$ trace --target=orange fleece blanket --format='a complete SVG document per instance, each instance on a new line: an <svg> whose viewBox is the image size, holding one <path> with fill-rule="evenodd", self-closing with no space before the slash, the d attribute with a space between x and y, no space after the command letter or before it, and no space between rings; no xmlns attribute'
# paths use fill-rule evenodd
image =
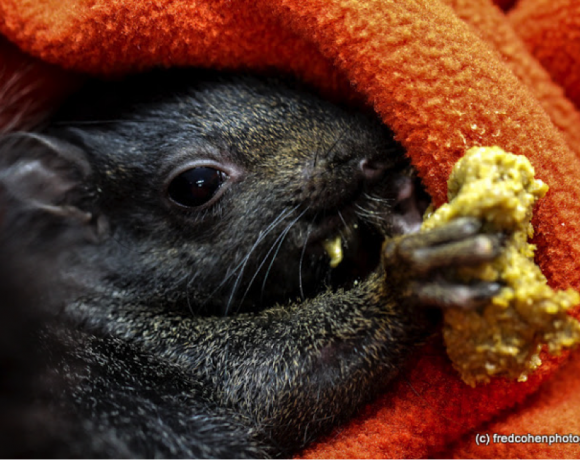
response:
<svg viewBox="0 0 580 460"><path fill-rule="evenodd" d="M24 51L45 61L37 62L4 43L0 46L0 127L6 130L30 126L42 119L82 77L69 71L95 75L120 75L157 66L195 66L293 74L315 86L329 98L367 101L393 130L403 144L437 205L445 201L447 177L453 164L470 146L495 145L530 158L538 177L550 185L550 191L537 207L534 220L537 262L554 288L580 287L580 4L574 0L521 0L513 7L513 1L459 0L0 0L0 32ZM580 354L544 358L545 363L526 383L500 381L473 389L461 383L451 366L438 337L417 355L395 383L388 386L380 398L362 410L357 418L300 454L305 457L578 457L580 442L576 442L528 443L494 442L493 434L580 435ZM489 444L476 443L476 434L492 435Z"/></svg>

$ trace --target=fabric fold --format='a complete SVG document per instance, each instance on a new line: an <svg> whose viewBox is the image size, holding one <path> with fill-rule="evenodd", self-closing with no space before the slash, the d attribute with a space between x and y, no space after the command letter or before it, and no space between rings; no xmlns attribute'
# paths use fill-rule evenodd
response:
<svg viewBox="0 0 580 460"><path fill-rule="evenodd" d="M436 205L446 201L446 180L453 165L469 147L497 145L508 151L527 156L550 191L537 207L534 222L537 261L553 288L580 288L580 240L577 227L580 218L580 119L576 91L579 74L575 31L577 20L566 22L555 12L556 4L574 11L571 1L522 0L509 17L489 0L252 0L172 0L142 1L89 0L23 2L16 0L0 0L0 31L25 52L51 64L88 75L115 77L156 67L194 66L243 71L291 74L319 89L327 98L355 104L364 101L391 127L408 152ZM566 358L543 355L544 366L525 383L498 381L472 390L460 381L448 361L439 337L434 338L402 373L401 377L349 424L304 452L305 457L428 457L442 452L454 456L452 446L457 445L457 454L486 456L484 449L469 450L469 436L479 427L521 403L554 373ZM34 62L33 81L47 92L37 98L40 106L5 102L0 121L5 130L15 129L14 120L45 112L80 79L72 73L55 85L55 76L43 65L21 56L22 62ZM515 445L494 451L506 456L526 452ZM0 78L3 88L17 70L12 63ZM556 40L545 38L561 30ZM566 65L556 65L565 53ZM511 1L497 2L507 9ZM9 54L0 46L0 57ZM8 97L0 91L0 100Z"/></svg>

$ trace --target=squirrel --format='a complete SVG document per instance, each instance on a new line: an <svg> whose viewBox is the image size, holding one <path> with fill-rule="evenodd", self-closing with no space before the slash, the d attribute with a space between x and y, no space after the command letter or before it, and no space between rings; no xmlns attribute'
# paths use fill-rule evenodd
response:
<svg viewBox="0 0 580 460"><path fill-rule="evenodd" d="M35 416L3 448L5 455L129 457L240 457L288 456L348 418L392 379L413 350L437 327L437 307L460 305L473 308L499 291L497 283L466 284L454 278L454 267L491 260L501 251L498 235L481 234L478 221L460 218L439 230L417 233L429 200L395 135L373 116L339 107L284 79L182 70L140 75L120 82L94 83L72 99L42 130L5 135L0 142L0 204L14 216L1 222L4 259L33 261L15 266L10 278L39 288L8 302L37 319L24 335L41 343L25 363L44 362L27 387L38 388ZM28 238L35 243L8 248L11 242ZM46 437L37 437L42 420L46 420ZM329 257L329 243L339 254Z"/></svg>

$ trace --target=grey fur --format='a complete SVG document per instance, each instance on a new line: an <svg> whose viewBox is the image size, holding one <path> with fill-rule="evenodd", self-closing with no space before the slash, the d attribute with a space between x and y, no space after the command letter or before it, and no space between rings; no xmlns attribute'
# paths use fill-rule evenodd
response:
<svg viewBox="0 0 580 460"><path fill-rule="evenodd" d="M56 254L40 261L49 266L50 285L59 287L46 303L47 315L33 333L39 335L51 362L36 378L49 381L54 393L36 402L62 427L51 431L57 444L42 444L32 452L43 456L192 457L243 457L289 455L349 417L394 376L408 355L433 328L433 320L409 287L420 278L410 265L401 285L391 286L380 261L382 240L417 227L424 199L402 150L388 129L372 118L340 109L292 85L275 80L184 72L149 76L121 84L92 87L78 101L71 103L43 133L14 135L4 140L3 181L16 211L26 216L38 212L54 231L36 231L40 254L72 230L73 242L58 243ZM200 163L222 168L230 177L214 203L197 210L177 206L166 197L167 183L187 165ZM347 246L344 263L333 271L320 241L340 232ZM421 276L432 277L422 266Z"/></svg>

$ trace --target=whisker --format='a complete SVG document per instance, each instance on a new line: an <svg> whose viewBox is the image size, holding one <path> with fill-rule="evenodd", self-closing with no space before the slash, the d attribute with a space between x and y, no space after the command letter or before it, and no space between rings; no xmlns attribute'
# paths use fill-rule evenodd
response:
<svg viewBox="0 0 580 460"><path fill-rule="evenodd" d="M325 156L328 158L329 156L336 147L344 138L347 132L348 127L345 126L342 130L340 134L336 139L329 149L325 152Z"/></svg>
<svg viewBox="0 0 580 460"><path fill-rule="evenodd" d="M286 229L277 238L274 242L269 250L264 257L262 261L256 270L246 289L246 290L239 303L240 307L245 299L252 285L259 273L261 269L266 262L269 256L276 246L276 245L282 236L285 235ZM308 206L294 222L289 225L292 225L308 210L310 206Z"/></svg>
<svg viewBox="0 0 580 460"><path fill-rule="evenodd" d="M316 167L318 162L318 158L321 152L322 148L322 140L321 136L318 136L316 143L315 152L315 154L313 159L312 168L314 168Z"/></svg>
<svg viewBox="0 0 580 460"><path fill-rule="evenodd" d="M368 194L369 193L364 193L363 195L366 199L370 200L391 206L395 201L395 199L391 198L385 198L374 195Z"/></svg>
<svg viewBox="0 0 580 460"><path fill-rule="evenodd" d="M218 285L216 289L212 294L212 295L220 289L236 272L240 267L246 263L251 254L259 244L273 229L280 221L290 213L297 209L299 207L297 206L292 209L284 209L264 231L260 233L254 244L247 254L240 262L235 268L228 267L228 273L223 281Z"/></svg>
<svg viewBox="0 0 580 460"><path fill-rule="evenodd" d="M299 264L299 286L301 298L304 302L305 298L303 287L303 279L302 274L303 262L307 244L311 233L314 222L318 216L318 212L313 218L307 228L306 236L301 253Z"/></svg>
<svg viewBox="0 0 580 460"><path fill-rule="evenodd" d="M240 282L246 267L247 263L251 256L251 255L258 246L271 231L288 215L297 210L300 205L300 203L294 207L289 209L288 208L284 209L268 227L259 235L254 244L247 254L237 266L232 270L230 275L220 283L217 288L213 291L212 296L216 292L237 272L236 280L232 289L224 314L227 316L234 296L237 291Z"/></svg>
<svg viewBox="0 0 580 460"><path fill-rule="evenodd" d="M355 204L356 209L355 212L356 215L363 220L381 222L389 222L389 219L379 213L374 212L366 209L357 204Z"/></svg>
<svg viewBox="0 0 580 460"><path fill-rule="evenodd" d="M338 213L338 217L339 216L341 220L344 225L345 228L348 228L348 225L345 220L340 209L337 209Z"/></svg>
<svg viewBox="0 0 580 460"><path fill-rule="evenodd" d="M286 228L279 237L280 242L279 242L275 253L273 256L264 278L262 285L261 292L262 292L261 299L263 299L264 292L266 283L274 262L288 233L298 220L303 217L304 214L308 211L309 207L308 207L299 214ZM275 241L274 245L277 243Z"/></svg>
<svg viewBox="0 0 580 460"><path fill-rule="evenodd" d="M190 301L189 294L189 288L190 284L189 282L186 286L186 299L189 310L192 315L192 317L195 317L195 312L194 314L193 308Z"/></svg>

